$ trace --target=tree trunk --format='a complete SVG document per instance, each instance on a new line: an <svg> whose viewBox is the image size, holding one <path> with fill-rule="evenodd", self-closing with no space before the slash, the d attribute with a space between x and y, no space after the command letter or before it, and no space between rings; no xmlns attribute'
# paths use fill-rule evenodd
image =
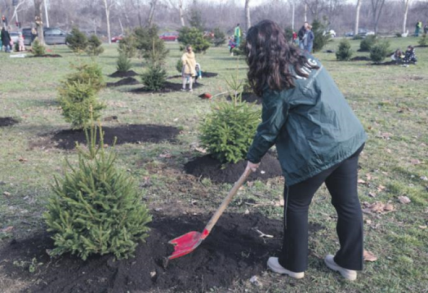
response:
<svg viewBox="0 0 428 293"><path fill-rule="evenodd" d="M295 4L296 3L292 2L292 19L291 24L293 32L295 28Z"/></svg>
<svg viewBox="0 0 428 293"><path fill-rule="evenodd" d="M358 0L356 8L356 16L355 23L354 34L355 36L358 35L359 31L359 27L360 11L362 3L362 0Z"/></svg>
<svg viewBox="0 0 428 293"><path fill-rule="evenodd" d="M304 22L307 22L307 9L308 7L306 3L304 5Z"/></svg>
<svg viewBox="0 0 428 293"><path fill-rule="evenodd" d="M381 15L385 2L385 0L371 0L373 13L373 19L374 31L376 35L378 31L378 26Z"/></svg>
<svg viewBox="0 0 428 293"><path fill-rule="evenodd" d="M185 27L184 13L183 10L183 0L179 0L179 4L178 9L179 7L179 14L182 28L183 27Z"/></svg>
<svg viewBox="0 0 428 293"><path fill-rule="evenodd" d="M407 21L408 11L410 0L405 0L405 9L403 23L402 33L405 34L407 31Z"/></svg>
<svg viewBox="0 0 428 293"><path fill-rule="evenodd" d="M107 30L108 36L108 41L110 45L111 43L111 37L110 20L110 10L111 6L109 4L108 6L107 0L103 0L104 5L105 9L106 19Z"/></svg>
<svg viewBox="0 0 428 293"><path fill-rule="evenodd" d="M40 43L40 44L45 45L44 36L43 23L43 19L42 10L43 0L34 0L35 12L35 22L38 35L38 39Z"/></svg>
<svg viewBox="0 0 428 293"><path fill-rule="evenodd" d="M246 0L245 3L245 14L246 22L246 26L247 32L251 26L251 20L250 7L249 3L250 5L250 0Z"/></svg>
<svg viewBox="0 0 428 293"><path fill-rule="evenodd" d="M153 21L155 10L158 0L151 0L150 4L150 8L148 20L148 26L151 27L153 25Z"/></svg>

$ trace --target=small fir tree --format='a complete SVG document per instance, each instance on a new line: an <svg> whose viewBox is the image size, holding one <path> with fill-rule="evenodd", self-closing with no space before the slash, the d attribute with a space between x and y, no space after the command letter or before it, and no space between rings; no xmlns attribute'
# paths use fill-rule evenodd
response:
<svg viewBox="0 0 428 293"><path fill-rule="evenodd" d="M331 35L329 34L325 34L324 32L326 27L324 24L317 20L315 20L312 24L312 30L314 34L313 48L313 52L317 52L321 51L324 47L326 45L333 40L331 40Z"/></svg>
<svg viewBox="0 0 428 293"><path fill-rule="evenodd" d="M206 39L204 37L203 33L199 30L196 28L183 27L179 32L179 35L178 40L182 45L183 48L189 45L191 45L193 49L194 52L197 53L206 52L210 46L210 42Z"/></svg>
<svg viewBox="0 0 428 293"><path fill-rule="evenodd" d="M88 45L88 40L85 34L82 32L76 27L74 27L69 35L66 37L66 41L68 46L73 52L78 53L85 51Z"/></svg>
<svg viewBox="0 0 428 293"><path fill-rule="evenodd" d="M159 91L164 88L165 83L167 79L167 74L160 64L150 64L147 70L142 76L142 81L145 87L148 91Z"/></svg>
<svg viewBox="0 0 428 293"><path fill-rule="evenodd" d="M360 44L360 51L365 52L370 52L372 47L376 44L378 43L378 38L374 35L368 35L370 36L365 36L367 37L363 39Z"/></svg>
<svg viewBox="0 0 428 293"><path fill-rule="evenodd" d="M87 83L91 84L97 94L104 86L104 79L101 68L94 62L89 64L85 63L78 65L72 65L73 68L76 69L76 72L69 74L66 78L65 82L70 83L74 82Z"/></svg>
<svg viewBox="0 0 428 293"><path fill-rule="evenodd" d="M134 31L136 47L140 52L142 57L146 59L150 58L157 57L159 61L165 59L169 52L165 47L165 42L159 38L159 29L155 26L151 26L153 27L137 28Z"/></svg>
<svg viewBox="0 0 428 293"><path fill-rule="evenodd" d="M102 43L99 38L95 35L92 35L88 40L88 45L86 49L87 54L91 56L98 56L104 52L104 48L102 47Z"/></svg>
<svg viewBox="0 0 428 293"><path fill-rule="evenodd" d="M135 34L128 31L126 36L122 37L122 38L119 42L118 50L120 55L121 54L127 56L127 58L132 58L136 56L137 48L136 38Z"/></svg>
<svg viewBox="0 0 428 293"><path fill-rule="evenodd" d="M245 55L246 40L242 40L239 47L235 47L232 51L235 57L236 56L241 56Z"/></svg>
<svg viewBox="0 0 428 293"><path fill-rule="evenodd" d="M101 127L99 129L99 142L97 146L97 127L92 123L89 134L86 131L88 150L86 151L78 145L78 166L73 166L67 161L70 169L63 178L55 177L55 183L52 187L53 194L50 198L47 207L48 211L43 215L48 227L48 231L52 233L55 247L50 255L60 255L66 253L75 254L85 260L91 255L97 254L101 255L113 253L118 259L132 257L139 241L143 241L148 235L149 229L147 225L151 220L148 210L142 202L142 196L134 180L124 171L120 170L115 166L116 154L112 152L107 152L104 147L103 134Z"/></svg>
<svg viewBox="0 0 428 293"><path fill-rule="evenodd" d="M214 37L213 37L212 42L216 48L217 47L218 47L225 44L226 42L226 37L224 32L219 28L215 28L213 32L214 33Z"/></svg>
<svg viewBox="0 0 428 293"><path fill-rule="evenodd" d="M215 158L224 164L231 163L236 163L244 159L253 140L260 118L260 111L251 104L242 101L242 84L238 84L233 77L229 83L229 86L231 90L232 102L220 102L213 108L212 113L207 115L200 127L200 137L201 145Z"/></svg>
<svg viewBox="0 0 428 293"><path fill-rule="evenodd" d="M46 54L46 47L40 43L40 42L37 38L32 44L32 51L33 55L38 57L43 56Z"/></svg>
<svg viewBox="0 0 428 293"><path fill-rule="evenodd" d="M192 28L196 28L198 30L202 32L204 29L204 25L200 11L194 8L192 8L190 12L189 23Z"/></svg>
<svg viewBox="0 0 428 293"><path fill-rule="evenodd" d="M384 40L384 41L379 42L371 48L370 54L370 58L373 62L377 63L381 62L386 58L390 51L390 44L389 42Z"/></svg>
<svg viewBox="0 0 428 293"><path fill-rule="evenodd" d="M181 59L179 59L176 64L176 68L179 73L182 74L183 70L183 63Z"/></svg>
<svg viewBox="0 0 428 293"><path fill-rule="evenodd" d="M117 61L117 65L116 67L118 72L126 73L127 72L132 68L132 66L131 62L128 58L126 54L119 54L118 60Z"/></svg>
<svg viewBox="0 0 428 293"><path fill-rule="evenodd" d="M336 57L338 61L347 61L352 57L353 51L351 50L351 46L348 40L347 39L343 39L339 44L339 47L337 52L336 53Z"/></svg>
<svg viewBox="0 0 428 293"><path fill-rule="evenodd" d="M418 44L419 44L420 47L427 47L428 45L428 40L427 35L428 34L424 33L419 40Z"/></svg>

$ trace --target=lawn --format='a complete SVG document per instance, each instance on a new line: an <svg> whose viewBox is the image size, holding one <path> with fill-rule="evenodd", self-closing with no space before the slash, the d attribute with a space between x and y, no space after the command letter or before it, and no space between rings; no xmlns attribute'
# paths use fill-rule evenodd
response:
<svg viewBox="0 0 428 293"><path fill-rule="evenodd" d="M367 263L358 280L352 283L342 281L339 276L325 267L323 257L339 248L335 229L336 215L325 186L318 191L311 206L309 222L323 228L310 235L309 268L304 279L299 281L275 275L265 270L258 274L259 286L252 284L249 279L237 279L227 287L231 292L428 292L428 66L428 48L416 48L419 63L414 66L375 66L366 61L337 62L334 54L322 53L315 54L329 71L364 125L369 137L360 161L360 199L365 209L365 248L377 255L378 261ZM0 117L10 116L21 121L14 126L0 128L0 248L5 247L14 239L25 239L42 232L45 226L41 217L51 190L54 175L62 175L66 169L64 158L76 163L77 152L42 146L47 134L70 127L63 118L56 100L58 83L70 70L70 63L91 60L86 56L76 56L65 47L50 48L64 58L11 58L6 54L0 53ZM203 87L196 89L194 93L136 94L129 91L131 87L106 88L101 91L100 98L107 106L102 117L118 116L118 121L102 122L105 127L119 124L157 124L178 127L181 131L177 142L127 144L116 146L119 166L128 171L138 182L151 210L166 215L176 216L182 214L206 215L215 210L230 188L231 184L215 184L206 179L195 178L183 172L183 165L194 157L202 155L193 147L198 140L198 124L216 101L224 98L219 96L210 101L197 98L204 92L214 94L226 91L226 81L234 75L241 79L245 78L246 66L243 60L229 55L226 47L210 48L205 55L196 55L204 71L220 73L216 78L202 79ZM231 204L227 211L243 214L260 213L271 219L282 219L282 207L275 205L282 196L284 181L281 177L264 182L253 182L241 190ZM5 260L0 259L0 292L19 292L37 280L37 271L26 278L10 278L1 267ZM107 76L115 71L115 64L118 53L115 45L110 45L97 61L101 66L108 82L118 81ZM170 51L167 64L168 75L177 75L175 66L180 54L178 44L167 44ZM392 38L390 51L417 43L417 38ZM394 210L382 212L369 211L368 205L376 202L391 203ZM135 58L133 70L139 73L144 71L142 60ZM406 204L399 202L399 196L407 196L411 202ZM337 40L329 44L327 49L334 49L339 45ZM211 292L226 292L226 288L210 288ZM359 41L351 41L354 50L358 49ZM354 52L354 56L368 56L368 53ZM44 263L36 269L41 272L47 267Z"/></svg>

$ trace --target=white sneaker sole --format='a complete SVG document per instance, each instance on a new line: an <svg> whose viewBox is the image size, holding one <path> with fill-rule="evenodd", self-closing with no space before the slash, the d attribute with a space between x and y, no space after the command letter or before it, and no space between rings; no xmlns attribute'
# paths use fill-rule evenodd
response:
<svg viewBox="0 0 428 293"><path fill-rule="evenodd" d="M303 272L299 273L292 272L281 267L282 268L279 268L269 259L267 263L268 268L274 272L280 274L284 275L288 275L290 277L297 279L301 279L304 277L304 273Z"/></svg>
<svg viewBox="0 0 428 293"><path fill-rule="evenodd" d="M343 268L337 265L334 261L333 259L332 263L329 259L328 261L327 256L324 260L325 263L327 267L334 271L338 272L347 280L351 281L355 281L357 278L357 273L350 273L349 270Z"/></svg>

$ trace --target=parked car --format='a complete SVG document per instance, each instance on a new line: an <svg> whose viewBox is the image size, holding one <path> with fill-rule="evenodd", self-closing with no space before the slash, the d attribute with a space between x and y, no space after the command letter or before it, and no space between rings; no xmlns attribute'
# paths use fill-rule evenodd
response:
<svg viewBox="0 0 428 293"><path fill-rule="evenodd" d="M44 35L45 43L49 45L64 44L66 44L66 38L68 35L67 33L58 28L46 28L45 26L44 31ZM21 30L24 37L24 43L26 46L30 46L32 42L33 37L31 32L32 28L25 28Z"/></svg>
<svg viewBox="0 0 428 293"><path fill-rule="evenodd" d="M111 42L115 43L120 41L121 39L122 41L123 35L122 34L117 36L112 37Z"/></svg>
<svg viewBox="0 0 428 293"><path fill-rule="evenodd" d="M177 41L178 37L178 33L176 32L166 32L168 33L164 33L160 35L160 39L164 40L165 41Z"/></svg>
<svg viewBox="0 0 428 293"><path fill-rule="evenodd" d="M335 31L331 29L331 30L324 31L323 34L323 35L327 35L328 34L333 38L337 37L336 36L336 32Z"/></svg>
<svg viewBox="0 0 428 293"><path fill-rule="evenodd" d="M10 32L10 35L11 39L15 45L19 40L19 33L17 32Z"/></svg>

